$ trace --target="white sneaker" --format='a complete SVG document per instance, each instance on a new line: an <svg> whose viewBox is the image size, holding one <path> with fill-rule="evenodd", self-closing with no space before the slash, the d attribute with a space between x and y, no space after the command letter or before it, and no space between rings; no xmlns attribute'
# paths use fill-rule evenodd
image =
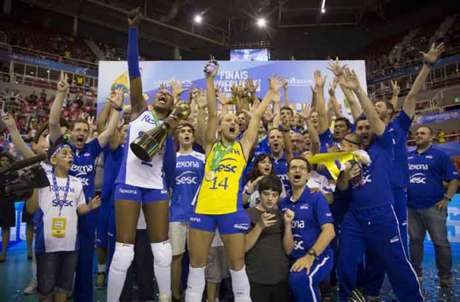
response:
<svg viewBox="0 0 460 302"><path fill-rule="evenodd" d="M159 295L159 302L171 302L172 298L171 299L171 295L168 295L163 294Z"/></svg>
<svg viewBox="0 0 460 302"><path fill-rule="evenodd" d="M31 295L36 293L37 285L37 281L36 279L32 279L27 287L23 290L23 294L26 295Z"/></svg>

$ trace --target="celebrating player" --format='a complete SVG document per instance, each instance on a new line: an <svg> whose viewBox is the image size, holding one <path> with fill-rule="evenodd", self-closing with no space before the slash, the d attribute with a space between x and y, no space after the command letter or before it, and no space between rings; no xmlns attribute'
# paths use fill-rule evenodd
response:
<svg viewBox="0 0 460 302"><path fill-rule="evenodd" d="M209 248L217 227L223 240L229 264L235 301L250 301L250 292L249 283L244 264L245 246L244 232L249 228L249 220L242 207L242 189L241 178L251 149L257 139L259 123L268 105L282 85L281 79L274 77L270 79L269 90L263 100L252 114L248 128L244 133L240 141L235 140L239 133L237 117L232 113L226 113L217 120L214 80L218 70L217 65L211 61L205 68L207 79L208 123L205 138L205 148L206 154L205 175L197 198L195 212L191 217L190 244L190 267L186 297L186 301L190 302L201 301L205 283L205 269ZM216 129L219 137L216 142Z"/></svg>
<svg viewBox="0 0 460 302"><path fill-rule="evenodd" d="M116 246L109 272L108 282L107 301L118 301L126 278L127 271L134 257L134 247L136 230L141 205L145 216L152 251L154 258L154 271L160 294L160 301L169 301L171 297L171 268L172 254L171 245L168 239L169 210L168 193L164 185L164 180L162 176L164 170L167 178L174 173L167 167L175 168L175 154L171 138L168 137L163 151L159 152L149 161L143 161L137 158L130 148L126 146L120 171L116 181L115 193L116 231ZM129 144L137 138L140 134L158 126L170 114L173 104L173 97L167 90L161 89L156 96L153 106L153 110L149 111L143 96L141 77L139 68L138 37L138 26L140 19L140 13L136 10L128 18L129 27L128 48L128 64L130 83L131 121L129 126L128 139ZM163 163L168 162L169 166Z"/></svg>

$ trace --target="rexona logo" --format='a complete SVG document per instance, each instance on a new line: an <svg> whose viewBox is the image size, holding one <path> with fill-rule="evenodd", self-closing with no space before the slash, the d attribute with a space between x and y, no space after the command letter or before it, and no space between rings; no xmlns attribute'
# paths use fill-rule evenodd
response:
<svg viewBox="0 0 460 302"><path fill-rule="evenodd" d="M416 173L411 176L410 177L409 182L413 184L426 184L426 176L422 173Z"/></svg>

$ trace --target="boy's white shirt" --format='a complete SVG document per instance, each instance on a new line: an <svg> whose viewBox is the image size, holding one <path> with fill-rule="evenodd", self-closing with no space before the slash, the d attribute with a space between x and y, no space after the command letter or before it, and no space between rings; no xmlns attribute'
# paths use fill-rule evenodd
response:
<svg viewBox="0 0 460 302"><path fill-rule="evenodd" d="M81 180L76 177L70 176L69 189L67 196L68 205L62 206L61 215L59 215L59 205L53 205L53 201L55 198L55 193L51 188L53 185L52 173L46 173L50 183L50 186L38 190L38 205L43 213L43 228L45 252L70 251L75 251L76 247L78 218L77 210L79 205L86 204L85 197ZM65 232L65 236L61 238L52 237L52 222L53 218L65 218L66 222ZM57 185L59 189L58 193L60 199L63 199L67 180L67 178L56 177Z"/></svg>

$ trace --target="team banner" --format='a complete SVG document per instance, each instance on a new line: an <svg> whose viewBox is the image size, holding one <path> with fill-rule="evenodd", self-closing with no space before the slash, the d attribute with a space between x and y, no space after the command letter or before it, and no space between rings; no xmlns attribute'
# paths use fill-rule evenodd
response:
<svg viewBox="0 0 460 302"><path fill-rule="evenodd" d="M251 62L219 61L220 69L215 81L216 87L223 92L230 94L232 85L245 83L250 78L258 84L257 96L262 98L268 89L268 78L272 75L278 75L288 80L289 84L289 101L300 111L302 104L311 103L312 93L310 87L314 85L313 74L315 70L320 70L322 74L326 76L325 96L328 100L327 91L334 77L331 71L327 69L329 61L325 60L319 61L281 61ZM182 81L185 89L196 88L206 88L206 82L203 69L207 61L143 61L140 65L144 93L150 104L153 96L163 83L167 83L173 79ZM122 87L129 91L128 67L126 61L99 61L98 94L98 112L102 107L112 88ZM365 61L361 60L342 61L342 63L355 70L363 88L367 90L366 79ZM347 107L344 103L344 96L338 87L336 91L336 96L342 107L343 114L347 117L351 116ZM187 91L181 98L188 99Z"/></svg>

